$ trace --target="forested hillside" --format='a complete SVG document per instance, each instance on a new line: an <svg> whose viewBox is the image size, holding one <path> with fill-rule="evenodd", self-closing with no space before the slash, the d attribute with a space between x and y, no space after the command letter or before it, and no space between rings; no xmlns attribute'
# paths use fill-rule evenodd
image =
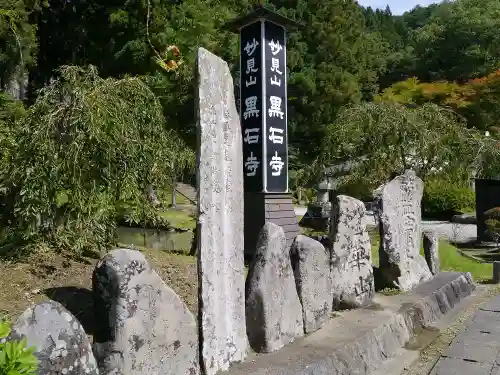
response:
<svg viewBox="0 0 500 375"><path fill-rule="evenodd" d="M290 85L291 141L297 156L296 163L307 163L314 159L327 124L332 123L341 105L372 100L377 93L395 83L414 76L424 82L446 80L461 83L490 74L500 66L500 54L498 28L500 21L500 3L493 0L470 1L464 0L422 8L418 7L402 16L392 16L390 10L364 9L354 1L334 0L275 0L268 3L284 15L308 25L303 31L290 35L288 54ZM29 73L28 99L33 101L37 91L52 78L60 65L96 65L101 76L142 75L161 100L168 126L179 130L189 143L193 145L193 61L196 48L203 46L225 58L233 67L237 78L237 37L221 29L224 22L250 9L252 1L215 0L153 1L140 0L114 1L0 0L0 86L5 89L21 71ZM162 52L172 43L178 46L186 62L175 74L165 75L153 60L156 50ZM152 46L148 42L147 18Z"/></svg>
<svg viewBox="0 0 500 375"><path fill-rule="evenodd" d="M0 193L6 226L24 227L23 233L39 234L63 212L72 212L80 220L96 220L97 210L122 200L138 199L146 186L171 183L185 168L190 168L195 144L194 93L194 59L200 45L226 59L238 84L238 36L222 29L225 22L251 9L252 0L71 0L0 0L0 106ZM486 177L498 173L496 134L500 95L500 3L496 0L458 0L415 9L401 16L393 16L390 10L365 9L352 0L269 0L266 4L282 14L305 25L305 29L290 33L288 41L290 166L293 190L312 184L323 166L352 159L361 160L359 171L345 181L345 186L365 183L369 189L407 167L414 167L422 177L429 176L429 181L455 181L460 188L467 186L471 168ZM156 138L136 147L126 141L144 132L142 127L159 122L167 131L165 140L154 126L150 134ZM175 143L179 151L169 156L168 172L155 168L167 155L150 151ZM103 176L102 166L120 162L118 155L126 156L134 169L110 167ZM119 109L142 104L144 111L110 112L115 100ZM93 186L83 184L83 175L95 177ZM103 150L130 145L110 156ZM90 166L75 172L68 161L80 166ZM39 150L37 158L28 155L29 150ZM29 168L34 159L38 164L36 172ZM82 144L88 145L87 154L80 153ZM161 179L159 175L171 172L168 179ZM63 204L71 206L71 210L61 210ZM146 149L150 158L141 158Z"/></svg>

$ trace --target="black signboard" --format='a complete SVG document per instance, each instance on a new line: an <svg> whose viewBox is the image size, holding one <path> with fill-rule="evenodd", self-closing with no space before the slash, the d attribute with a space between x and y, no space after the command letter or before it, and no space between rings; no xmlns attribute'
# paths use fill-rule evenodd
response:
<svg viewBox="0 0 500 375"><path fill-rule="evenodd" d="M241 86L240 101L240 116L242 125L243 149L244 186L246 192L257 192L286 193L288 189L287 136L287 103L285 31L283 27L266 20L259 20L241 29L240 42Z"/></svg>
<svg viewBox="0 0 500 375"><path fill-rule="evenodd" d="M262 97L263 87L262 83L263 79L262 28L262 22L258 21L241 29L240 42L240 74L241 78L240 87L240 117L242 126L243 148L244 188L246 192L263 192L263 187L264 166L263 157L263 123L264 103Z"/></svg>
<svg viewBox="0 0 500 375"><path fill-rule="evenodd" d="M266 135L264 147L264 153L267 167L264 187L266 192L279 193L285 193L288 189L287 136L287 103L285 30L283 27L266 20L265 25L265 86L266 108L265 118L264 122L266 131Z"/></svg>

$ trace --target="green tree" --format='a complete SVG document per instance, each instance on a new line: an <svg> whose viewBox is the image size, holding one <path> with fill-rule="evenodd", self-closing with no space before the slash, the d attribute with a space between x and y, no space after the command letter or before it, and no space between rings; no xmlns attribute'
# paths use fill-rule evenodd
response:
<svg viewBox="0 0 500 375"><path fill-rule="evenodd" d="M354 161L354 167L350 174L341 179L347 183L354 181L368 181L374 187L386 181L395 174L401 174L407 169L414 169L422 179L436 173L458 173L480 165L484 152L493 150L493 156L498 159L498 153L489 141L475 131L467 129L459 118L451 111L432 104L426 104L412 109L396 103L364 103L359 105L349 106L342 110L335 122L330 125L322 146L322 152L309 172L312 177L326 166L336 165L346 161Z"/></svg>
<svg viewBox="0 0 500 375"><path fill-rule="evenodd" d="M4 182L14 200L13 209L14 222L12 226L23 235L24 240L37 244L45 243L56 249L78 252L89 250L101 250L113 242L116 205L122 201L131 202L137 211L134 215L143 219L156 217L145 193L147 185L165 189L170 186L173 172L182 165L193 167L194 156L174 132L166 130L161 106L149 88L140 79L128 77L118 80L112 78L100 79L94 66L86 69L64 65L59 71L59 78L43 89L36 101L28 110L26 116L19 122L15 137L17 141L16 153L12 157L8 175L4 176Z"/></svg>
<svg viewBox="0 0 500 375"><path fill-rule="evenodd" d="M500 25L500 2L493 0L458 0L454 2L445 3L435 8L428 23L415 32L415 55L417 59L417 77L425 81L445 80L463 83L472 78L484 76L500 68L500 37L497 32Z"/></svg>
<svg viewBox="0 0 500 375"><path fill-rule="evenodd" d="M36 26L31 20L40 8L40 0L0 0L0 91L6 90L15 91L13 86L19 85L23 87L25 83L24 78L30 68L34 66L36 59L37 46L36 35ZM20 97L24 96L24 92L20 92Z"/></svg>

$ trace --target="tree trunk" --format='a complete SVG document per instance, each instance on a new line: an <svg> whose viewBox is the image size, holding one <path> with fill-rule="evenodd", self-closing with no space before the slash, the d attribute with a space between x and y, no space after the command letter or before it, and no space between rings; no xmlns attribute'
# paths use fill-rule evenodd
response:
<svg viewBox="0 0 500 375"><path fill-rule="evenodd" d="M159 206L161 203L158 198L156 193L152 185L150 184L148 184L146 190L148 198L152 205L155 207Z"/></svg>
<svg viewBox="0 0 500 375"><path fill-rule="evenodd" d="M171 205L174 209L175 208L177 207L176 202L176 183L175 182L173 183L172 194Z"/></svg>

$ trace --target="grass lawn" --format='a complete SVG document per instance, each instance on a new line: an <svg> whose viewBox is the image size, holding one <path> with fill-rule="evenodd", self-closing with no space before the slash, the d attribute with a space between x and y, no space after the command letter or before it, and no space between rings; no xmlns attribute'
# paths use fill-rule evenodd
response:
<svg viewBox="0 0 500 375"><path fill-rule="evenodd" d="M481 263L460 254L457 250L457 248L445 240L439 240L439 251L441 270L442 271L470 272L476 282L486 282L492 279L492 263ZM375 231L370 231L370 235L372 248L372 264L379 266L379 247L380 239L378 233ZM421 255L424 254L422 245L421 247Z"/></svg>
<svg viewBox="0 0 500 375"><path fill-rule="evenodd" d="M167 220L171 226L175 228L184 229L194 229L196 226L196 219L190 215L190 213L185 210L167 209L169 210L161 211L158 215Z"/></svg>

